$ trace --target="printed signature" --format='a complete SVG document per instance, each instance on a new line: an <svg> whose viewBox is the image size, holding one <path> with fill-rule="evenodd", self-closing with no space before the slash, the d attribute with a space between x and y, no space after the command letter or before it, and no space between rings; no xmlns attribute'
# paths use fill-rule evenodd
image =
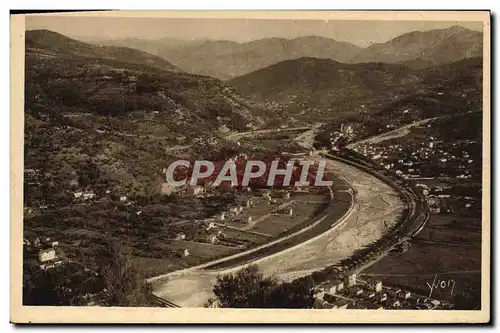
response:
<svg viewBox="0 0 500 333"><path fill-rule="evenodd" d="M426 283L430 290L429 295L429 299L432 295L433 291L437 289L439 290L443 290L450 289L450 295L454 295L453 294L455 287L455 281L451 279L443 280L438 280L437 277L437 273L434 277L434 279L430 285L429 282Z"/></svg>

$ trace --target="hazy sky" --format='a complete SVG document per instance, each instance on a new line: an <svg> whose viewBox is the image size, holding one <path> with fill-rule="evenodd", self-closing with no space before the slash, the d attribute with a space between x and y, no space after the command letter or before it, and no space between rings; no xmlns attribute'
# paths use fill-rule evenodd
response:
<svg viewBox="0 0 500 333"><path fill-rule="evenodd" d="M457 25L482 32L482 22L434 21L381 21L295 20L222 19L150 18L125 18L115 17L111 18L93 17L27 16L26 21L26 29L49 29L77 39L111 39L131 37L154 39L163 37L185 39L221 39L242 42L269 37L280 37L291 38L300 36L315 35L331 38L340 41L345 41L365 47L371 43L384 42L409 31L439 29Z"/></svg>

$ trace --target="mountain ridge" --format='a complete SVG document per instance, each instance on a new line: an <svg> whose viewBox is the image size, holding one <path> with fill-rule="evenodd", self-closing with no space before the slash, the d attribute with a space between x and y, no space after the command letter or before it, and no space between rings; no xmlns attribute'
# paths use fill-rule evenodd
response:
<svg viewBox="0 0 500 333"><path fill-rule="evenodd" d="M452 26L448 28L423 31L414 31L403 34L382 43L376 43L363 47L351 43L322 36L310 35L291 38L275 37L262 38L245 42L240 42L225 40L194 40L179 44L158 48L155 54L171 62L187 72L215 77L225 80L246 74L284 60L295 59L306 56L318 58L327 58L346 63L365 63L369 62L402 63L418 69L474 57L481 56L482 44L482 33L459 26Z"/></svg>
<svg viewBox="0 0 500 333"><path fill-rule="evenodd" d="M227 81L240 95L263 105L276 115L275 123L287 123L291 126L334 118L350 114L360 115L370 109L375 110L387 107L388 101L398 101L413 96L417 99L423 96L423 104L436 99L436 94L441 90L455 89L453 102L449 109L467 104L467 94L477 99L477 92L481 92L482 61L480 57L465 59L449 64L438 65L426 68L416 69L408 67L403 64L390 64L377 62L349 64L337 62L330 59L324 59L303 57L302 58L283 61L253 72ZM438 94L437 99L445 98Z"/></svg>
<svg viewBox="0 0 500 333"><path fill-rule="evenodd" d="M99 46L80 41L50 30L41 29L39 30L26 30L25 43L27 49L42 49L51 53L68 54L76 54L80 56L86 56L96 58L103 58L150 66L165 70L177 72L181 70L166 60L154 55L132 48L113 46Z"/></svg>

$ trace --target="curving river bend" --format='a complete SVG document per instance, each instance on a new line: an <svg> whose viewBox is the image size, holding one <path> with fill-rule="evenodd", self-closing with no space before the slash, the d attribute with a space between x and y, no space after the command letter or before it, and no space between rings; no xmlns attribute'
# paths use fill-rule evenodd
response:
<svg viewBox="0 0 500 333"><path fill-rule="evenodd" d="M403 211L404 204L392 188L376 177L354 167L337 161L327 160L327 169L341 177L350 184L355 193L355 201L353 207L339 228L333 228L314 238L285 251L270 256L256 263L260 270L265 275L274 276L283 280L291 280L335 264L341 260L350 257L355 250L366 246L380 238ZM190 271L185 274L173 276L165 280L161 280L153 284L153 294L183 307L202 307L212 295L212 289L218 275L233 271L239 268L232 268L227 270L211 271L198 270Z"/></svg>

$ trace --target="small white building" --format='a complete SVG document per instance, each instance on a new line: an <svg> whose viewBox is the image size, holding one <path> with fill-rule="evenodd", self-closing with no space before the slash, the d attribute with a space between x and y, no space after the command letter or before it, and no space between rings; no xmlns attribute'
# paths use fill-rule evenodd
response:
<svg viewBox="0 0 500 333"><path fill-rule="evenodd" d="M48 249L44 249L40 250L38 255L39 259L40 262L42 263L53 260L56 258L56 254L54 249L52 248Z"/></svg>
<svg viewBox="0 0 500 333"><path fill-rule="evenodd" d="M83 199L86 200L92 199L95 198L95 193L91 191L87 192L84 192L83 195Z"/></svg>
<svg viewBox="0 0 500 333"><path fill-rule="evenodd" d="M182 233L178 233L176 236L176 240L183 240L187 237L186 236L185 234L181 232Z"/></svg>
<svg viewBox="0 0 500 333"><path fill-rule="evenodd" d="M381 292L383 290L383 286L382 281L377 281L375 282L371 284L370 283L370 288L376 292Z"/></svg>
<svg viewBox="0 0 500 333"><path fill-rule="evenodd" d="M346 283L347 281L347 286L350 287L355 285L357 280L357 276L356 273L352 273L354 274L349 275L346 280L347 280Z"/></svg>
<svg viewBox="0 0 500 333"><path fill-rule="evenodd" d="M332 282L331 280L332 286L334 286L336 291L340 291L344 289L344 282L339 280L333 280Z"/></svg>
<svg viewBox="0 0 500 333"><path fill-rule="evenodd" d="M127 201L127 196L120 196L120 202L124 202Z"/></svg>
<svg viewBox="0 0 500 333"><path fill-rule="evenodd" d="M194 195L196 197L202 196L205 192L205 188L202 186L188 186L187 189L187 193L190 194Z"/></svg>
<svg viewBox="0 0 500 333"><path fill-rule="evenodd" d="M218 244L219 240L216 234L213 234L208 236L208 242L211 244Z"/></svg>

